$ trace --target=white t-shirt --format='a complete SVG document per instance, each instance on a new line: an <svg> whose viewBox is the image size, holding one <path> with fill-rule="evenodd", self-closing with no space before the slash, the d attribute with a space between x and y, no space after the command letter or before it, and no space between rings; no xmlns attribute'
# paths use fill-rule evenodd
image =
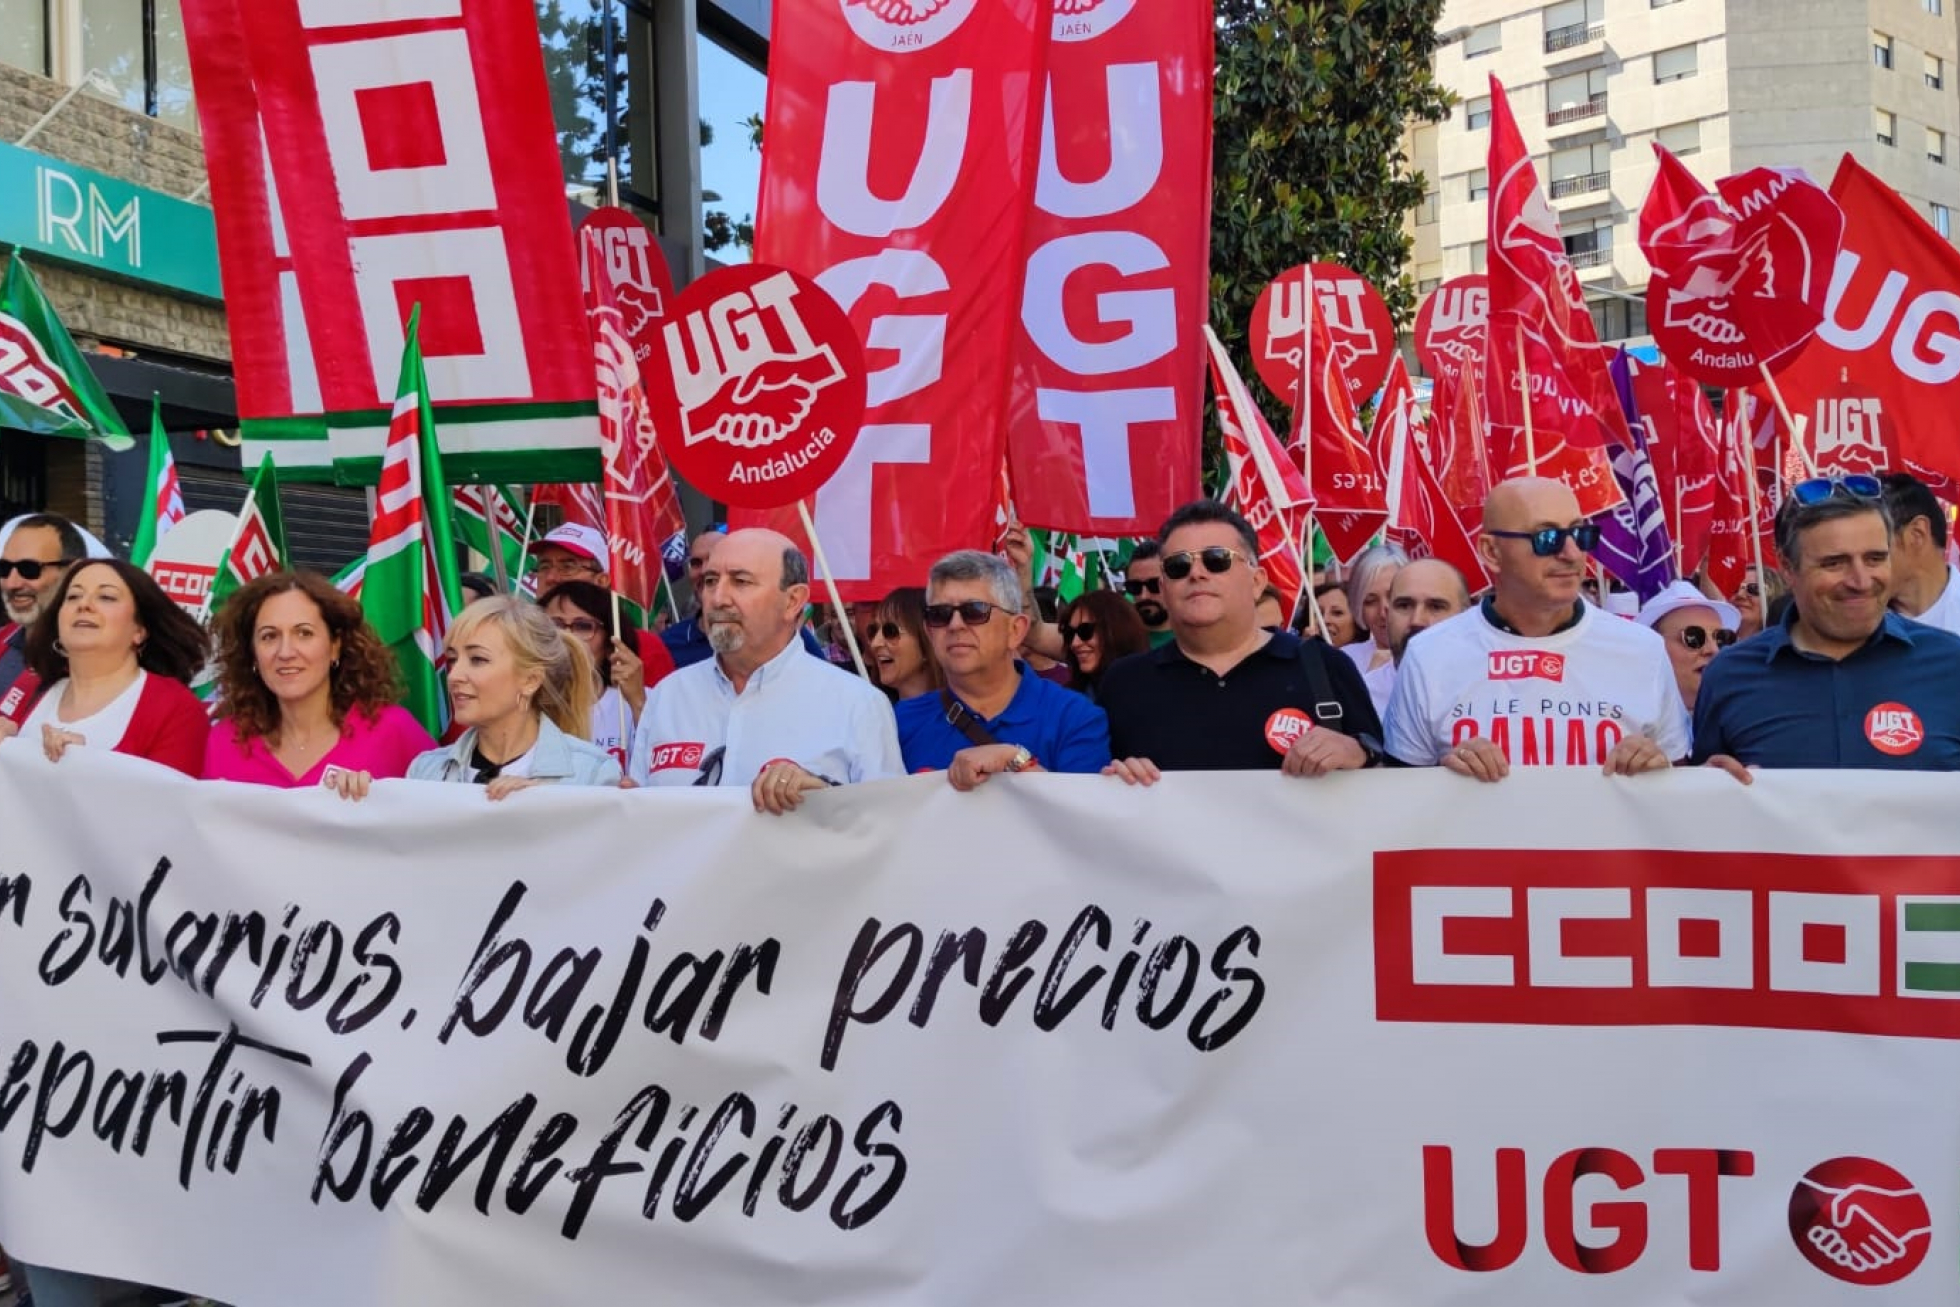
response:
<svg viewBox="0 0 1960 1307"><path fill-rule="evenodd" d="M112 750L120 743L129 726L147 680L148 672L139 670L137 677L121 694L91 716L74 721L61 721L58 715L59 704L68 682L65 678L49 686L22 726L20 736L39 741L42 725L53 725L61 730L82 736L88 747Z"/></svg>
<svg viewBox="0 0 1960 1307"><path fill-rule="evenodd" d="M1341 652L1348 656L1360 672L1378 717L1385 718L1396 680L1398 668L1392 657L1386 659L1378 666L1371 668L1370 663L1379 649L1371 637L1367 640L1341 647Z"/></svg>
<svg viewBox="0 0 1960 1307"><path fill-rule="evenodd" d="M1947 582L1939 599L1913 620L1960 635L1960 570L1949 564Z"/></svg>
<svg viewBox="0 0 1960 1307"><path fill-rule="evenodd" d="M1493 739L1512 766L1602 766L1620 740L1641 733L1653 738L1671 760L1690 753L1690 725L1661 636L1649 629L1586 604L1576 625L1546 637L1525 637L1501 631L1476 606L1425 631L1406 651L1385 722L1385 751L1409 765L1436 766L1453 747L1474 736Z"/></svg>
<svg viewBox="0 0 1960 1307"><path fill-rule="evenodd" d="M590 719L591 742L623 761L630 756L635 729L633 714L617 687L609 687L594 705Z"/></svg>
<svg viewBox="0 0 1960 1307"><path fill-rule="evenodd" d="M635 736L628 775L639 785L685 786L694 784L717 750L721 750L719 784L746 787L772 760L788 760L814 774L847 784L905 775L892 708L884 694L866 681L808 653L799 639L793 641L749 677L739 696L715 656L676 671L652 686Z"/></svg>

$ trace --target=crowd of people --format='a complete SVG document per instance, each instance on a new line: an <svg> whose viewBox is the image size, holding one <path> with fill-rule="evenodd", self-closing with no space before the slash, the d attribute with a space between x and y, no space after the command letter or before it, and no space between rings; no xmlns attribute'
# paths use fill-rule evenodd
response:
<svg viewBox="0 0 1960 1307"><path fill-rule="evenodd" d="M1010 526L997 552L959 551L932 562L926 584L848 608L867 676L828 656L805 554L793 540L763 529L702 532L687 551L694 612L658 633L626 626L607 584L604 537L586 527L560 526L533 546L540 596L483 593L451 620L446 654L453 731L440 743L400 706L401 676L354 600L307 571L264 575L233 594L207 633L138 568L95 551L74 524L45 512L17 520L0 544L0 748L35 750L57 764L74 749L108 749L212 781L323 789L360 801L378 779L475 784L494 802L536 786L746 786L756 811L781 816L827 788L929 771L967 792L1004 773L1092 772L1141 786L1175 770L1277 770L1300 778L1375 767L1438 767L1489 784L1524 766L1585 766L1619 777L1708 764L1749 783L1756 768L1960 768L1960 570L1948 562L1948 516L1925 484L1899 475L1824 477L1796 484L1775 518L1776 571L1755 574L1729 599L1677 581L1625 616L1585 590L1599 533L1562 482L1505 481L1489 495L1476 545L1491 583L1478 595L1451 565L1379 545L1354 561L1343 584L1316 574L1294 629L1267 580L1252 526L1217 501L1188 503L1136 548L1118 589L1092 589L1047 612L1036 594L1028 533ZM24 1268L37 1307L101 1307L134 1287L64 1271ZM210 667L216 679L203 699L190 686Z"/></svg>

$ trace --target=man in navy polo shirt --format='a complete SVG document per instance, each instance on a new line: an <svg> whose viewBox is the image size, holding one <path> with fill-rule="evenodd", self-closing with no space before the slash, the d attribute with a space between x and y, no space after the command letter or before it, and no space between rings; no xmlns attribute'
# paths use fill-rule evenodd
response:
<svg viewBox="0 0 1960 1307"><path fill-rule="evenodd" d="M907 771L946 770L953 788L968 792L1000 772L1098 772L1111 760L1105 712L1084 696L1045 680L1013 656L1030 627L1026 598L1014 568L998 556L974 551L958 551L938 560L929 573L925 611L926 633L947 682L947 689L906 699L895 707L901 749Z"/></svg>
<svg viewBox="0 0 1960 1307"><path fill-rule="evenodd" d="M1795 486L1776 516L1776 546L1793 601L1784 621L1718 655L1704 673L1694 719L1694 758L1749 781L1748 768L1960 770L1960 637L1888 611L1892 568L1892 522L1876 477L1848 476L1802 482Z"/></svg>
<svg viewBox="0 0 1960 1307"><path fill-rule="evenodd" d="M1114 760L1107 772L1131 784L1152 784L1166 770L1280 770L1290 775L1315 776L1382 763L1379 719L1356 665L1323 642L1262 629L1256 619L1257 598L1267 583L1254 530L1241 515L1214 501L1197 501L1177 509L1158 534L1164 598L1175 640L1162 647L1121 659L1104 672L1097 694L1109 717Z"/></svg>

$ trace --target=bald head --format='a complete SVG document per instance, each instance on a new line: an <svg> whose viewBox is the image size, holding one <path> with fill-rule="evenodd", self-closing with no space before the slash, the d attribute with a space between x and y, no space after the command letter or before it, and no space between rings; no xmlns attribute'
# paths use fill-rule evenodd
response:
<svg viewBox="0 0 1960 1307"><path fill-rule="evenodd" d="M702 601L702 625L711 645L731 675L743 675L781 652L796 636L808 598L808 570L803 555L789 538L773 530L754 528L730 532L715 543L697 584Z"/></svg>
<svg viewBox="0 0 1960 1307"><path fill-rule="evenodd" d="M1555 629L1561 615L1575 612L1580 584L1588 564L1587 553L1570 533L1559 536L1552 554L1538 554L1528 534L1549 530L1568 531L1587 522L1573 491L1561 481L1537 476L1504 481L1492 490L1486 501L1483 528L1477 543L1480 556L1494 583L1494 599L1500 616L1517 629L1531 635Z"/></svg>
<svg viewBox="0 0 1960 1307"><path fill-rule="evenodd" d="M1484 518L1486 529L1493 527L1504 530L1529 530L1548 525L1563 526L1577 522L1582 516L1576 496L1562 481L1541 477L1521 477L1502 482L1492 490L1486 500Z"/></svg>
<svg viewBox="0 0 1960 1307"><path fill-rule="evenodd" d="M1407 564L1396 574L1389 591L1387 625L1390 649L1397 664L1401 662L1411 638L1422 631L1465 610L1470 601L1466 582L1460 572L1449 564L1435 559L1422 559Z"/></svg>
<svg viewBox="0 0 1960 1307"><path fill-rule="evenodd" d="M713 570L729 570L737 567L782 589L808 582L808 568L801 552L787 536L775 530L764 528L745 528L722 535L714 542L709 552L707 566Z"/></svg>

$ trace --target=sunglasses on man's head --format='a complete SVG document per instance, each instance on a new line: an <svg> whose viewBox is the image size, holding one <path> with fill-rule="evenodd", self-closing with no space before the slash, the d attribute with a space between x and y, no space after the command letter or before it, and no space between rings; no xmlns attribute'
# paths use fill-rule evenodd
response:
<svg viewBox="0 0 1960 1307"><path fill-rule="evenodd" d="M881 624L874 623L866 627L864 637L867 643L881 635L888 641L896 641L902 633L902 628L897 623L888 621Z"/></svg>
<svg viewBox="0 0 1960 1307"><path fill-rule="evenodd" d="M1161 561L1165 577L1180 581L1189 577L1197 563L1201 562L1207 572L1215 575L1229 572L1235 559L1244 559L1251 566L1252 560L1241 552L1222 546L1212 546L1199 550L1163 555Z"/></svg>
<svg viewBox="0 0 1960 1307"><path fill-rule="evenodd" d="M1161 585L1158 578L1146 578L1144 579L1126 579L1124 583L1124 590L1132 598L1139 597L1146 592L1153 595L1161 593Z"/></svg>
<svg viewBox="0 0 1960 1307"><path fill-rule="evenodd" d="M1098 625L1092 621L1075 625L1061 624L1058 629L1065 645L1079 638L1086 642L1095 640Z"/></svg>
<svg viewBox="0 0 1960 1307"><path fill-rule="evenodd" d="M1711 631L1699 625L1687 625L1678 632L1682 643L1689 651L1700 651L1712 637L1717 648L1727 648L1734 644L1737 638L1737 631L1727 628L1718 628Z"/></svg>
<svg viewBox="0 0 1960 1307"><path fill-rule="evenodd" d="M71 560L64 559L53 562L45 562L38 560L22 560L14 561L0 559L0 581L4 581L17 572L22 579L30 582L39 580L47 570L65 568Z"/></svg>
<svg viewBox="0 0 1960 1307"><path fill-rule="evenodd" d="M989 602L976 600L950 604L927 604L924 610L924 621L927 626L937 628L949 627L956 613L969 628L988 623L995 611L1011 611Z"/></svg>
<svg viewBox="0 0 1960 1307"><path fill-rule="evenodd" d="M1511 531L1488 529L1484 533L1497 538L1529 541L1533 555L1543 558L1555 557L1561 553L1568 538L1576 544L1582 552L1590 554L1597 546L1600 538L1600 526L1587 522L1568 527L1548 527L1530 531Z"/></svg>
<svg viewBox="0 0 1960 1307"><path fill-rule="evenodd" d="M1883 485L1877 477L1859 474L1813 478L1796 483L1791 489L1791 496L1800 506L1811 507L1838 497L1856 500L1876 500L1882 497Z"/></svg>

